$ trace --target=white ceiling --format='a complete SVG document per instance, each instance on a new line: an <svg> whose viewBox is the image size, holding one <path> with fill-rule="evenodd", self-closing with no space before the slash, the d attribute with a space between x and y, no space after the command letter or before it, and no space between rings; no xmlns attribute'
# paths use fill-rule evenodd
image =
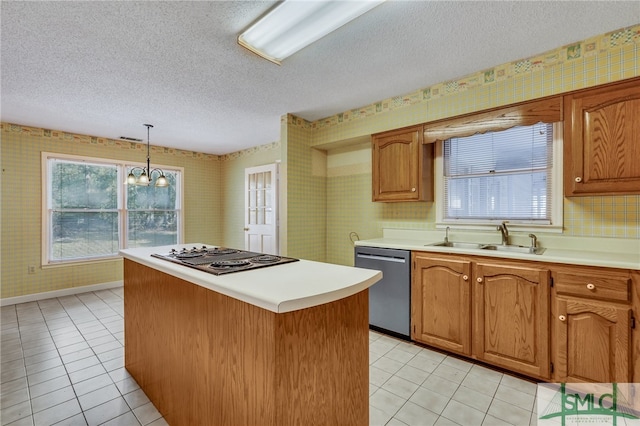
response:
<svg viewBox="0 0 640 426"><path fill-rule="evenodd" d="M276 3L271 1L182 1L26 2L1 1L1 121L116 139L123 135L146 140L145 123L152 123L151 144L215 154L223 154L279 140L280 117L288 112L313 121L508 62L528 57L586 38L640 23L640 1L389 1L290 57L279 67L243 49L235 42L238 34Z"/></svg>

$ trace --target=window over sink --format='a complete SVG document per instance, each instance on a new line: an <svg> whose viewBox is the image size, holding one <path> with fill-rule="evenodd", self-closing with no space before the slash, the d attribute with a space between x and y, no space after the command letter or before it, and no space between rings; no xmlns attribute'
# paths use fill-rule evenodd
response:
<svg viewBox="0 0 640 426"><path fill-rule="evenodd" d="M474 134L470 136L454 137L437 143L436 170L436 186L438 190L437 223L467 227L475 227L508 220L512 224L535 227L539 226L562 229L562 152L561 123L540 123L514 127L508 129Z"/></svg>
<svg viewBox="0 0 640 426"><path fill-rule="evenodd" d="M182 202L182 168L161 166L169 183L167 187L128 185L124 184L127 175L133 167L142 165L122 161L47 153L43 153L43 237L42 260L44 266L57 264L114 258L121 248L175 244L181 242Z"/></svg>

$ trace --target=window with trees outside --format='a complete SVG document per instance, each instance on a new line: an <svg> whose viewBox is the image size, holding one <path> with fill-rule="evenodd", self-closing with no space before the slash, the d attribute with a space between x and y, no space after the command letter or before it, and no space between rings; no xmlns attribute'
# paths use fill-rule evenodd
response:
<svg viewBox="0 0 640 426"><path fill-rule="evenodd" d="M471 136L447 139L443 144L444 204L444 222L477 223L505 220L529 224L550 225L552 221L553 189L553 160L554 124L538 123L530 126L520 126L500 131L488 132Z"/></svg>
<svg viewBox="0 0 640 426"><path fill-rule="evenodd" d="M133 167L141 165L121 161L43 153L43 207L43 265L117 257L120 248L177 244L181 241L181 169L162 167L170 186L164 187L125 185L126 176Z"/></svg>

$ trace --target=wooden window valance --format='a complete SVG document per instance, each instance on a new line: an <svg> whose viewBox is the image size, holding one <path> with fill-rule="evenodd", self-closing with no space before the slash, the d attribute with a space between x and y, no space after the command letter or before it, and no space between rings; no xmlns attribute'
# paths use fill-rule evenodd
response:
<svg viewBox="0 0 640 426"><path fill-rule="evenodd" d="M532 125L539 122L552 123L562 121L562 96L555 96L541 99L483 111L429 123L424 125L424 144L433 143L439 140L444 140L454 137L464 137L479 133L504 130L516 126Z"/></svg>

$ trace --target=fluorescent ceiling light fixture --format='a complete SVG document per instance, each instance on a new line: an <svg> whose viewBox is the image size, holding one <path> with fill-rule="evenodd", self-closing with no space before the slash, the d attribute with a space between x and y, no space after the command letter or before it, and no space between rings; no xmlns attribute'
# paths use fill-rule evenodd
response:
<svg viewBox="0 0 640 426"><path fill-rule="evenodd" d="M327 1L301 0L285 0L256 22L238 37L238 43L253 52L277 64L284 59L368 11L382 3L385 0L349 0Z"/></svg>

